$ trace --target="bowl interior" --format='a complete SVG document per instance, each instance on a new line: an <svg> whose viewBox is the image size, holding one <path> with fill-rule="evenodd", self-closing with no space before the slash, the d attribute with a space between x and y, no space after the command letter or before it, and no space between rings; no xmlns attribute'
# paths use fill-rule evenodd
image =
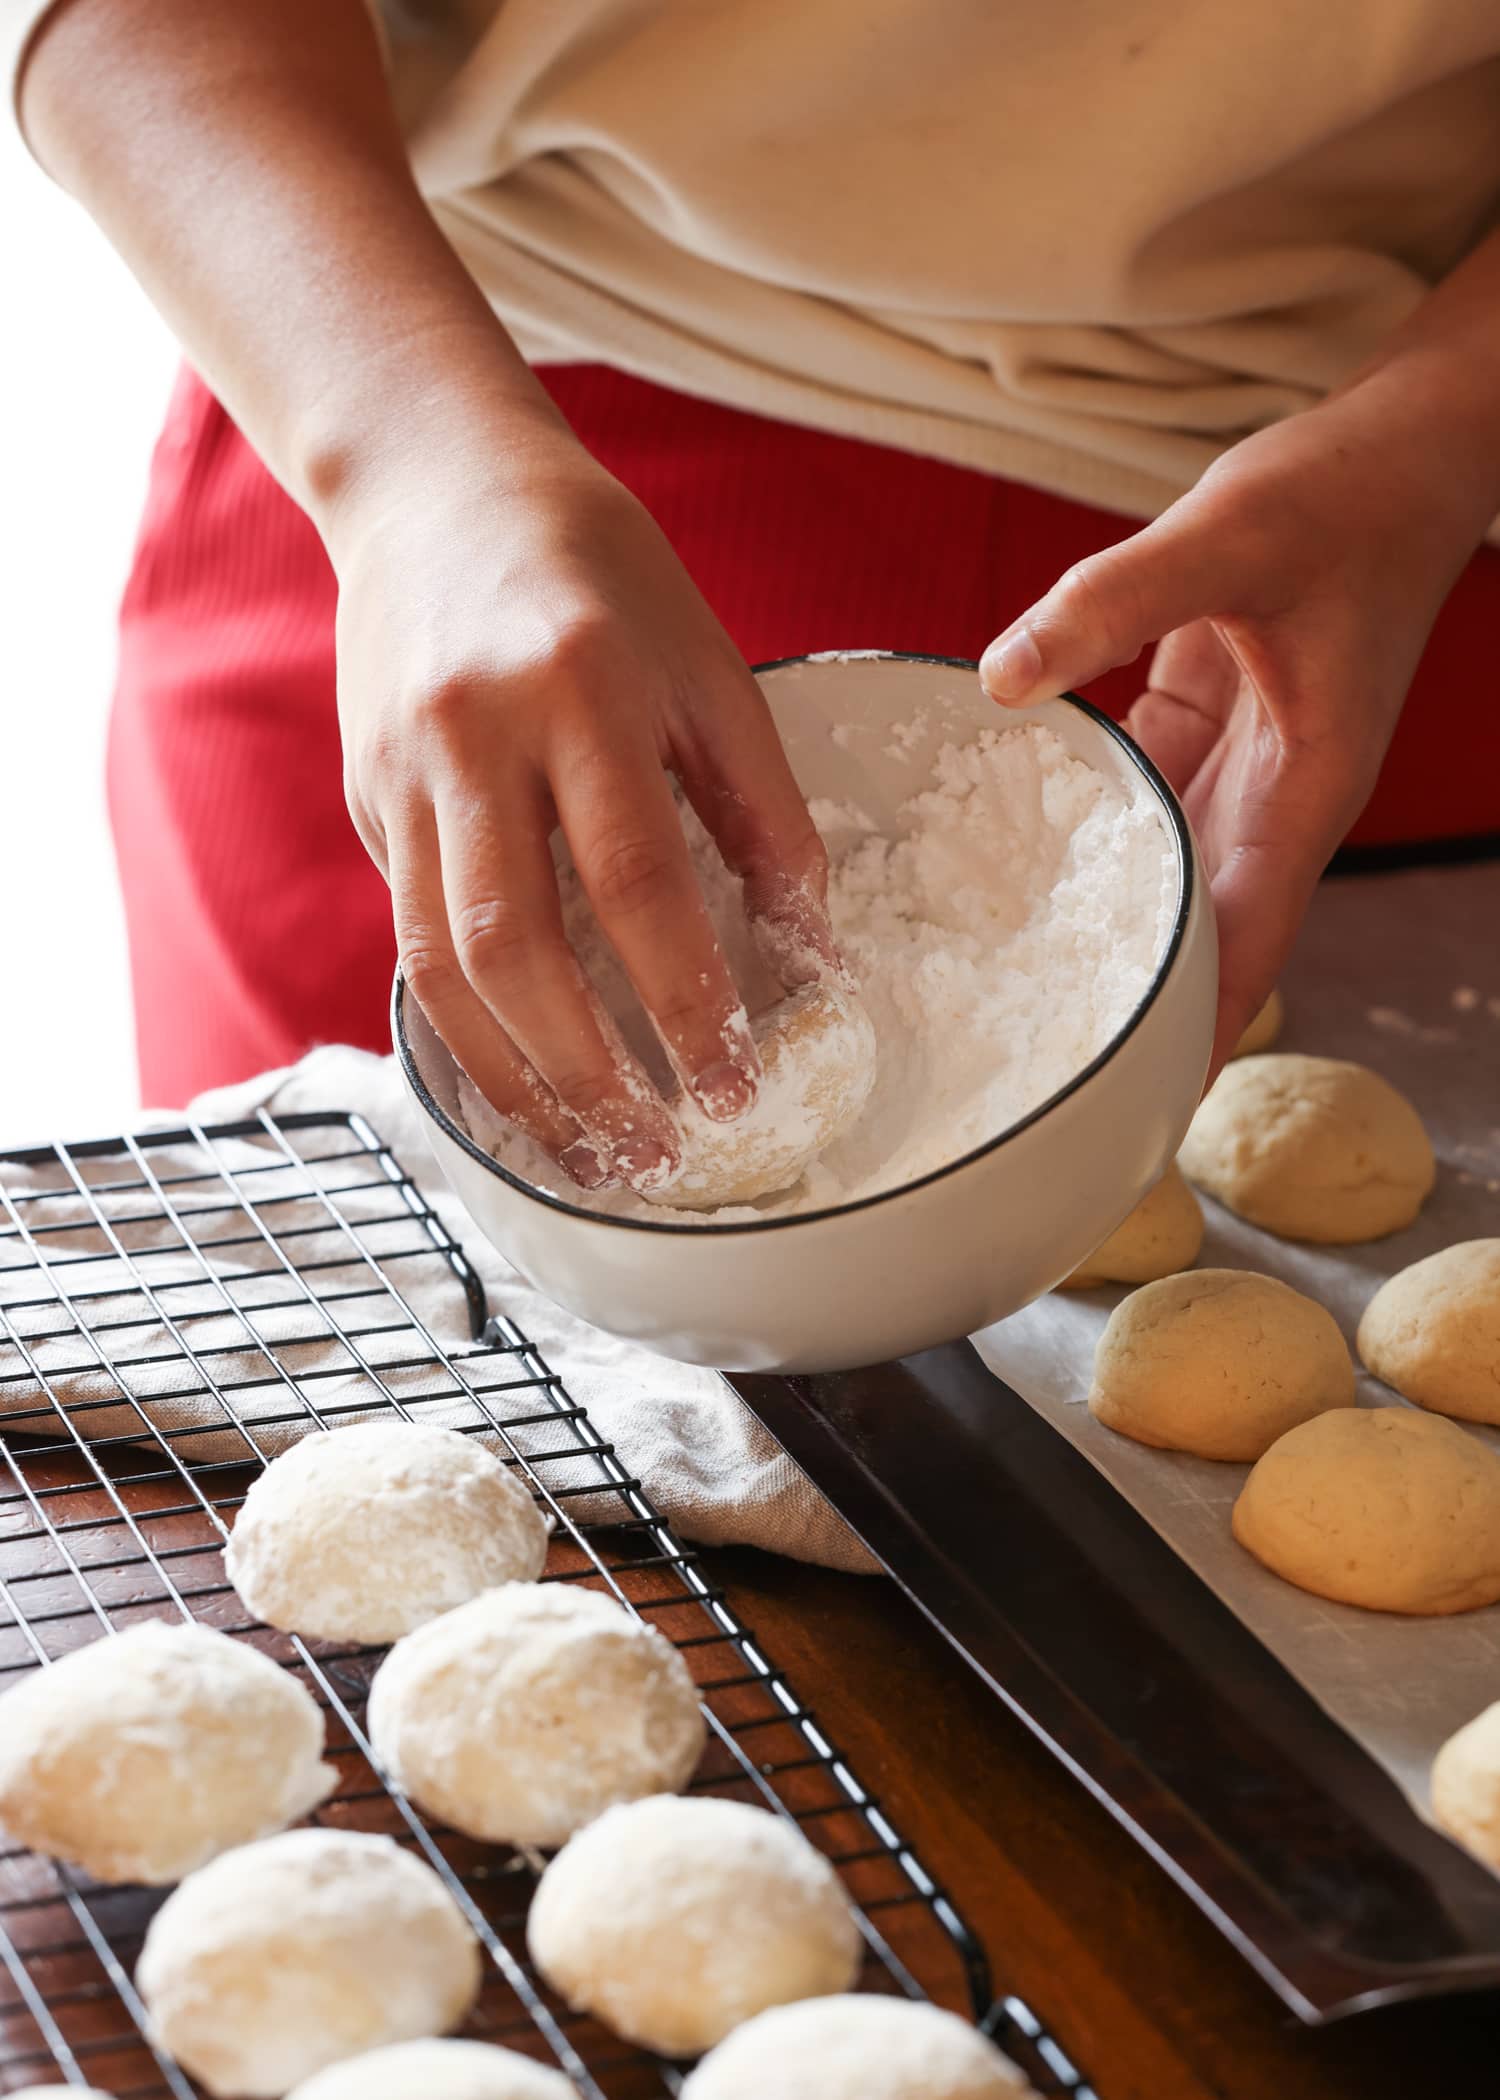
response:
<svg viewBox="0 0 1500 2100"><path fill-rule="evenodd" d="M1115 780L1154 788L1166 809L1166 799L1138 753L1101 716L1074 699L1054 699L1021 711L1002 709L983 692L973 664L915 657L844 654L794 660L764 668L758 675L799 785L808 798L857 806L886 836L903 837L911 827L906 805L931 784L934 761L944 745L966 746L986 731L1030 721L1044 722L1073 754Z"/></svg>
<svg viewBox="0 0 1500 2100"><path fill-rule="evenodd" d="M842 652L763 666L757 673L799 785L810 801L851 806L890 838L910 831L909 802L931 785L934 761L944 745L966 746L985 732L1027 721L1045 722L1072 754L1116 781L1154 794L1164 818L1176 869L1175 928L1141 1005L1088 1069L1098 1069L1133 1026L1161 984L1183 933L1191 891L1191 842L1179 807L1152 767L1105 717L1074 697L1051 700L1024 711L1002 710L983 693L973 663L924 657ZM459 1102L458 1067L419 1007L405 993L398 976L394 1013L396 1049L422 1105L448 1127L448 1134L499 1179L544 1205L596 1225L647 1234L737 1235L783 1229L841 1213L807 1212L732 1223L704 1219L694 1224L603 1214L525 1182L477 1147L467 1135ZM980 1148L923 1177L924 1181L955 1175L1013 1132L997 1129ZM1086 1076L1081 1073L1012 1128L1025 1128ZM900 1197L906 1184L858 1200L858 1208ZM819 811L837 849L839 825Z"/></svg>

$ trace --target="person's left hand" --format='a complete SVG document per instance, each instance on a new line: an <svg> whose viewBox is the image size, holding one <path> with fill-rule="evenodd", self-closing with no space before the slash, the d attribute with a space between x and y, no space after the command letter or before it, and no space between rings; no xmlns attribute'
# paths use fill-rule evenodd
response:
<svg viewBox="0 0 1500 2100"><path fill-rule="evenodd" d="M988 648L980 669L985 688L1000 702L1017 706L1084 684L1158 641L1145 689L1125 725L1182 798L1208 867L1221 939L1220 1003L1212 1072L1216 1072L1278 977L1319 874L1368 799L1438 608L1489 522L1481 495L1432 445L1418 415L1410 432L1392 424L1381 389L1353 389L1236 445L1154 524L1076 566Z"/></svg>

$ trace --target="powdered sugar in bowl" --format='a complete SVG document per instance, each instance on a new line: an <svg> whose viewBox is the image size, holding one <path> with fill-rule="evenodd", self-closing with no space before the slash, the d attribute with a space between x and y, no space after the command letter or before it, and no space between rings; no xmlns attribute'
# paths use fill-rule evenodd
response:
<svg viewBox="0 0 1500 2100"><path fill-rule="evenodd" d="M1211 903L1189 830L1172 795L1130 742L1098 713L1069 697L1014 715L988 701L970 664L881 653L792 660L758 674L831 854L834 922L875 1027L878 1063L866 1108L793 1189L729 1210L686 1213L629 1196L586 1199L495 1127L398 981L394 1013L397 1054L439 1161L480 1228L532 1284L594 1324L685 1361L741 1370L824 1370L886 1360L969 1333L1018 1309L1068 1274L1126 1215L1176 1151L1196 1104L1211 1047L1217 964ZM728 879L703 840L695 843L711 905L737 972L756 967Z"/></svg>

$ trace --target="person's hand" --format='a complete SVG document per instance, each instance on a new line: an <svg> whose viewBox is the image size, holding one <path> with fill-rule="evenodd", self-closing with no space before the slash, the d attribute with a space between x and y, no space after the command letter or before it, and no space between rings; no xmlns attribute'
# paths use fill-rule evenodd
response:
<svg viewBox="0 0 1500 2100"><path fill-rule="evenodd" d="M1278 977L1319 874L1370 795L1434 617L1489 520L1484 499L1445 458L1418 414L1409 430L1390 413L1386 388L1355 389L1239 443L1148 528L1076 566L988 648L980 672L992 697L1015 706L1082 685L1156 641L1147 684L1125 725L1182 798L1208 867L1220 934L1222 988L1212 1071L1217 1070Z"/></svg>
<svg viewBox="0 0 1500 2100"><path fill-rule="evenodd" d="M408 988L471 1079L508 1120L545 1148L581 1186L658 1187L680 1161L680 1135L661 1097L619 1039L565 938L549 838L560 825L594 912L653 1021L680 1080L711 1118L730 1121L752 1104L762 1072L740 993L719 948L684 840L669 776L674 776L744 888L747 912L788 986L838 964L826 918L827 860L758 687L652 520L567 434L544 435L519 465L511 443L503 472L470 443L453 460L429 456L393 490L355 500L328 535L340 581L338 661L348 801L362 839L391 884L400 963Z"/></svg>

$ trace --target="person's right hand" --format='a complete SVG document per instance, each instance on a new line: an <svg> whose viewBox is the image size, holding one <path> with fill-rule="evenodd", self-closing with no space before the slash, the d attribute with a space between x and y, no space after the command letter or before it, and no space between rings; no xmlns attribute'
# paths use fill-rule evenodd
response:
<svg viewBox="0 0 1500 2100"><path fill-rule="evenodd" d="M731 1121L755 1100L761 1070L740 994L720 949L686 848L669 777L674 775L744 889L747 914L788 987L838 965L826 914L827 860L757 685L651 518L560 429L494 469L472 444L453 458L434 457L344 506L328 537L339 578L339 696L348 801L362 839L391 885L399 958L406 985L473 1082L510 1122L543 1147L581 1187L658 1188L680 1162L680 1137L662 1098L620 1040L565 938L549 838L560 825L594 912L652 1019L682 1084L714 1120Z"/></svg>

